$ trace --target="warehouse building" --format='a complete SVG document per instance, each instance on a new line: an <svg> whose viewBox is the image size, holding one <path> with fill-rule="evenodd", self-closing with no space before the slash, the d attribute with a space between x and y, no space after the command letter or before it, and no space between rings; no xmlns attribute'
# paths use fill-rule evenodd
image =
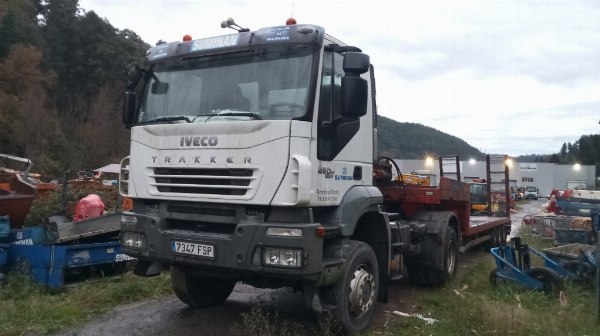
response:
<svg viewBox="0 0 600 336"><path fill-rule="evenodd" d="M509 173L510 185L519 187L532 186L538 187L540 193L544 196L549 194L552 189L594 189L596 178L595 174L596 170L595 165L563 165L551 163L541 163L509 162ZM402 160L398 159L394 160L403 174L410 173L415 173L422 175L429 176L432 184L437 184L439 180L439 165L438 161L431 158L424 160ZM469 160L471 161L460 161L460 168L463 181L470 182L476 178L486 178L486 161Z"/></svg>

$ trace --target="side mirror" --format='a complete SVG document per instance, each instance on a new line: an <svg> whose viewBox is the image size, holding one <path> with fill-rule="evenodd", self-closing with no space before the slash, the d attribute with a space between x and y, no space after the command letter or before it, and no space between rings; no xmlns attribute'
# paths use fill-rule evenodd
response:
<svg viewBox="0 0 600 336"><path fill-rule="evenodd" d="M142 69L138 64L134 62L126 66L126 72L128 81L127 84L127 88L131 90L135 88L141 79L143 74L143 70Z"/></svg>
<svg viewBox="0 0 600 336"><path fill-rule="evenodd" d="M368 71L370 66L370 57L364 53L358 52L346 52L344 56L343 67L346 76L351 75L358 76Z"/></svg>
<svg viewBox="0 0 600 336"><path fill-rule="evenodd" d="M358 52L347 52L344 56L343 68L346 74L342 79L342 116L346 117L357 118L365 115L367 111L368 91L368 82L359 76L368 71L370 66L370 59L368 55Z"/></svg>
<svg viewBox="0 0 600 336"><path fill-rule="evenodd" d="M158 95L162 95L167 93L169 88L169 84L167 83L161 82L155 81L157 82L153 82L151 86L151 93L154 94Z"/></svg>
<svg viewBox="0 0 600 336"><path fill-rule="evenodd" d="M341 114L345 117L350 117L357 118L365 115L367 111L368 89L368 85L366 80L360 77L348 76L344 76L342 79L342 109Z"/></svg>
<svg viewBox="0 0 600 336"><path fill-rule="evenodd" d="M129 128L133 125L136 112L137 96L135 92L131 91L126 91L124 95L122 110L122 120L126 127Z"/></svg>

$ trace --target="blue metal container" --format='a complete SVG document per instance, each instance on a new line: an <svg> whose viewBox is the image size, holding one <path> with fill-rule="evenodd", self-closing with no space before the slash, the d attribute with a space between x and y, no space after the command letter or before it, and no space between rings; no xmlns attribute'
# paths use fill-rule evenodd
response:
<svg viewBox="0 0 600 336"><path fill-rule="evenodd" d="M28 245L43 244L47 242L46 235L46 231L45 227L41 226L34 226L36 227L31 227L14 230L9 234L9 243L12 245Z"/></svg>
<svg viewBox="0 0 600 336"><path fill-rule="evenodd" d="M29 265L32 275L34 281L48 286L52 288L59 288L63 286L65 282L65 275L68 271L87 266L94 266L98 265L123 263L133 258L123 254L119 241L89 244L67 245L10 245L8 259L10 265L22 263Z"/></svg>
<svg viewBox="0 0 600 336"><path fill-rule="evenodd" d="M0 242L3 242L8 237L10 230L10 223L9 216L0 216Z"/></svg>
<svg viewBox="0 0 600 336"><path fill-rule="evenodd" d="M9 245L7 244L0 244L0 268L1 268L6 265L7 261L7 257L9 248Z"/></svg>

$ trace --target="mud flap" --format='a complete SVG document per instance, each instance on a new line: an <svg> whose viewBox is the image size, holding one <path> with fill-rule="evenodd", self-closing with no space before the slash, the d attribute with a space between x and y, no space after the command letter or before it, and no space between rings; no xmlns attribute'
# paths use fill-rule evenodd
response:
<svg viewBox="0 0 600 336"><path fill-rule="evenodd" d="M161 274L162 268L162 264L157 262L153 262L141 260L138 260L134 268L133 273L136 275L143 277L151 277L156 276Z"/></svg>

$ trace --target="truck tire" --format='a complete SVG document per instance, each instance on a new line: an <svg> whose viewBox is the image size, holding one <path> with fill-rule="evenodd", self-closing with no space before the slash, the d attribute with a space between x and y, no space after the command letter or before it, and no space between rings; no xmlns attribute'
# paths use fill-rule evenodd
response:
<svg viewBox="0 0 600 336"><path fill-rule="evenodd" d="M442 248L443 248L443 270L433 269L428 269L427 272L428 285L433 286L441 286L450 280L456 273L456 269L458 250L458 237L455 229L451 226L447 226L445 231Z"/></svg>
<svg viewBox="0 0 600 336"><path fill-rule="evenodd" d="M558 296L559 292L563 287L563 282L560 276L556 272L551 269L544 267L534 267L524 272L529 276L532 277L539 281L543 284L542 290L545 294L550 295Z"/></svg>
<svg viewBox="0 0 600 336"><path fill-rule="evenodd" d="M431 286L428 279L427 274L428 270L425 269L420 267L414 266L408 266L408 273L410 282L415 285L420 286L428 287Z"/></svg>
<svg viewBox="0 0 600 336"><path fill-rule="evenodd" d="M337 304L334 311L336 321L346 334L352 335L364 331L368 326L372 318L379 288L379 271L376 257L372 249L368 244L358 241L351 241L349 243L349 249L347 265L342 278L333 288Z"/></svg>
<svg viewBox="0 0 600 336"><path fill-rule="evenodd" d="M500 246L504 240L505 243L506 239L506 235L504 230L502 225L502 227L495 227L491 230L490 235L490 239L484 242L483 246L487 253L491 248Z"/></svg>
<svg viewBox="0 0 600 336"><path fill-rule="evenodd" d="M223 303L230 295L237 281L225 279L195 275L177 266L171 266L171 279L173 291L182 302L192 307L199 308L204 308L214 306Z"/></svg>

